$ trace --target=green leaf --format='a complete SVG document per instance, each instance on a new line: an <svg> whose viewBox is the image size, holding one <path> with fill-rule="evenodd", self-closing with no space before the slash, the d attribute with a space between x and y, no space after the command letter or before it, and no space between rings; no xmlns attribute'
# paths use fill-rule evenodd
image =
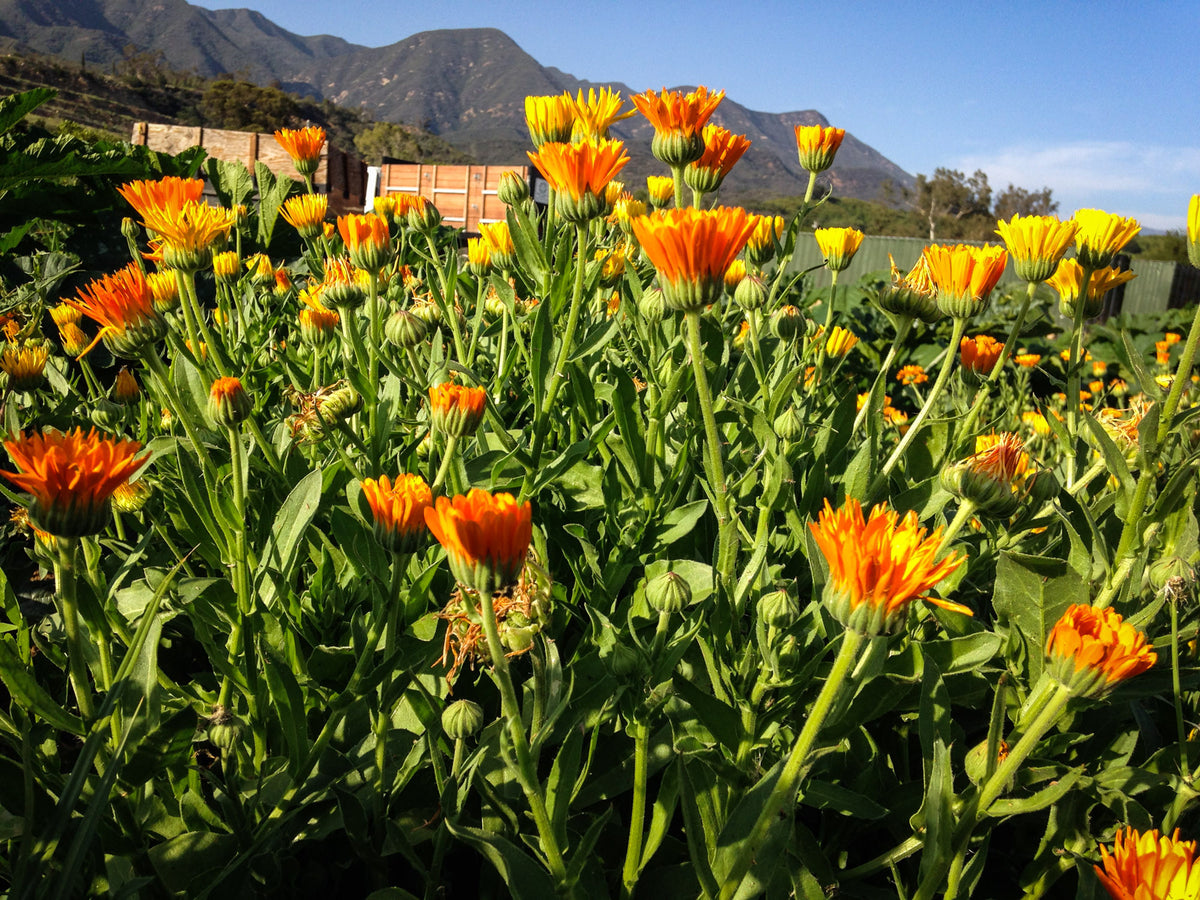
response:
<svg viewBox="0 0 1200 900"><path fill-rule="evenodd" d="M264 250L269 247L279 215L279 209L297 183L287 176L276 177L261 159L255 163L255 174L259 191L258 244Z"/></svg>
<svg viewBox="0 0 1200 900"><path fill-rule="evenodd" d="M36 681L31 671L23 662L9 640L0 638L0 679L14 699L23 707L37 715L55 728L82 737L86 732L84 724L80 718L69 713L56 703Z"/></svg>
<svg viewBox="0 0 1200 900"><path fill-rule="evenodd" d="M1088 589L1080 575L1061 559L1002 552L998 561L993 603L998 619L1016 629L1025 643L1031 683L1036 681L1042 670L1044 649L1051 629L1068 606L1074 603L1086 604L1089 599Z"/></svg>
<svg viewBox="0 0 1200 900"><path fill-rule="evenodd" d="M830 809L851 817L870 820L883 818L889 814L888 808L863 795L836 784L815 780L809 780L804 783L799 800L803 805L820 809Z"/></svg>
<svg viewBox="0 0 1200 900"><path fill-rule="evenodd" d="M277 715L283 730L284 741L288 752L289 768L293 773L299 770L309 750L304 696L290 666L267 646L263 663L263 669L270 692L271 707Z"/></svg>
<svg viewBox="0 0 1200 900"><path fill-rule="evenodd" d="M239 840L231 835L208 832L186 832L170 840L152 847L147 851L147 855L156 873L170 891L177 894L186 893L202 881L205 874L223 866L238 853Z"/></svg>
<svg viewBox="0 0 1200 900"><path fill-rule="evenodd" d="M931 872L942 870L949 864L952 853L952 842L955 819L953 812L954 797L949 747L939 738L932 745L932 763L928 773L925 802L922 812L925 825L925 837L920 869L921 881L926 880Z"/></svg>
<svg viewBox="0 0 1200 900"><path fill-rule="evenodd" d="M449 819L445 819L447 830L459 840L473 848L491 862L505 882L514 900L546 900L557 895L554 883L544 868L532 857L516 845L497 834L479 829L455 824Z"/></svg>
<svg viewBox="0 0 1200 900"><path fill-rule="evenodd" d="M1060 779L1055 780L1047 787L1026 798L1010 799L1003 798L996 801L983 813L988 816L998 818L1034 812L1044 809L1061 800L1080 780L1083 768L1071 770Z"/></svg>
<svg viewBox="0 0 1200 900"><path fill-rule="evenodd" d="M213 157L206 160L204 164L205 174L212 185L222 205L229 209L234 209L238 206L244 204L254 191L254 177L244 163L239 160L224 160Z"/></svg>
<svg viewBox="0 0 1200 900"><path fill-rule="evenodd" d="M316 469L303 478L291 491L276 515L271 534L263 550L255 576L255 583L261 585L259 589L263 604L269 608L278 597L278 586L289 582L305 533L320 504L322 487L323 470Z"/></svg>
<svg viewBox="0 0 1200 900"><path fill-rule="evenodd" d="M13 94L0 99L0 134L7 133L22 119L32 111L57 95L58 91L44 86L20 93Z"/></svg>
<svg viewBox="0 0 1200 900"><path fill-rule="evenodd" d="M701 499L676 508L667 513L654 533L655 547L665 547L691 533L700 519L706 511L709 505L707 500Z"/></svg>

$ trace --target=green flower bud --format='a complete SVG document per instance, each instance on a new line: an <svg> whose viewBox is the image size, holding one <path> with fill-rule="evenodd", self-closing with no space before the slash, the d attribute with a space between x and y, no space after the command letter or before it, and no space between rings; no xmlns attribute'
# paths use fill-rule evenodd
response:
<svg viewBox="0 0 1200 900"><path fill-rule="evenodd" d="M806 326L806 318L797 307L790 305L784 305L774 312L771 317L771 327L774 334L782 340L791 340L797 337Z"/></svg>
<svg viewBox="0 0 1200 900"><path fill-rule="evenodd" d="M477 704L469 700L457 700L445 707L441 717L442 727L447 736L454 740L467 739L480 731L484 723L484 716L482 708Z"/></svg>
<svg viewBox="0 0 1200 900"><path fill-rule="evenodd" d="M758 601L757 610L759 616L766 625L780 629L790 628L800 620L801 610L797 598L784 588L764 594Z"/></svg>
<svg viewBox="0 0 1200 900"><path fill-rule="evenodd" d="M497 197L507 206L514 206L522 204L531 197L528 181L515 171L507 171L501 174L497 189Z"/></svg>
<svg viewBox="0 0 1200 900"><path fill-rule="evenodd" d="M389 342L401 348L410 349L419 345L424 341L428 333L428 327L426 323L412 313L405 310L398 310L390 316L385 324L384 330L385 336Z"/></svg>
<svg viewBox="0 0 1200 900"><path fill-rule="evenodd" d="M765 304L768 293L766 286L761 277L755 274L749 274L738 283L734 293L734 302L744 310L749 311L759 309Z"/></svg>
<svg viewBox="0 0 1200 900"><path fill-rule="evenodd" d="M650 580L647 584L645 590L647 602L657 612L678 613L690 604L692 595L690 586L683 578L673 571L668 571Z"/></svg>
<svg viewBox="0 0 1200 900"><path fill-rule="evenodd" d="M662 290L657 287L644 291L638 304L639 313L646 319L654 321L661 320L667 316L666 302Z"/></svg>

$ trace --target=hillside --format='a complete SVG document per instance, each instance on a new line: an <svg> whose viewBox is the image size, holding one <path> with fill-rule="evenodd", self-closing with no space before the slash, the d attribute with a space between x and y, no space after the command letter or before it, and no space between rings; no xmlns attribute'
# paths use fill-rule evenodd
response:
<svg viewBox="0 0 1200 900"><path fill-rule="evenodd" d="M384 47L368 48L328 36L298 36L248 9L208 11L179 0L61 0L51 10L27 0L0 0L0 38L77 63L82 56L90 65L114 66L136 54L160 55L170 67L208 77L234 71L260 84L278 83L290 91L365 112L376 120L411 124L431 132L483 163L523 162L528 143L523 116L524 97L606 84L626 95L655 85L630 86L619 82L588 82L539 63L499 29L459 29L424 32ZM787 195L802 192L806 178L796 160L792 126L828 122L816 109L774 113L751 110L726 97L713 120L752 139L752 148L725 185L722 199L731 203L751 192ZM829 175L838 196L876 199L885 180L900 189L913 187L914 179L879 152L849 134ZM625 179L632 183L662 167L649 156L650 125L638 117L613 130L628 141L632 160Z"/></svg>

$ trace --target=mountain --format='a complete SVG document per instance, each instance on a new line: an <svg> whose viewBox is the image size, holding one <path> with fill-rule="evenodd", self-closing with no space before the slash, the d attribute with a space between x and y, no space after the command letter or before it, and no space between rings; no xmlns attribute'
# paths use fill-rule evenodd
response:
<svg viewBox="0 0 1200 900"><path fill-rule="evenodd" d="M490 28L440 30L420 33L381 48L362 47L332 36L298 36L248 9L206 10L180 0L60 0L52 4L31 0L0 0L0 41L77 61L82 57L93 65L114 65L134 52L160 53L169 66L208 76L235 72L259 83L277 82L285 89L365 110L375 120L407 122L430 131L484 163L523 163L529 143L524 121L524 97L608 86L628 97L639 90L617 82L587 82L536 61L503 32ZM751 139L752 147L727 180L721 196L728 203L750 193L802 194L807 180L795 153L793 125L830 124L816 109L776 114L751 110L726 97L712 120ZM912 187L915 179L875 150L848 134L827 177L839 196L876 200L885 180L900 188ZM626 141L632 161L622 176L629 185L664 168L649 155L652 127L640 116L619 123L612 132Z"/></svg>

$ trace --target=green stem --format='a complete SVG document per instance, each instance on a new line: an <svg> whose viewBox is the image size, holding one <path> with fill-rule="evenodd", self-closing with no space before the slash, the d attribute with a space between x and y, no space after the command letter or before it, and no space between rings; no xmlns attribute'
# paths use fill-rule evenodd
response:
<svg viewBox="0 0 1200 900"><path fill-rule="evenodd" d="M674 186L674 198L675 208L679 209L685 207L684 197L683 166L671 166L672 175Z"/></svg>
<svg viewBox="0 0 1200 900"><path fill-rule="evenodd" d="M80 617L77 596L77 583L75 565L78 543L76 538L56 537L58 553L54 567L60 610L67 642L67 658L69 675L81 715L87 723L94 717L94 708L83 640L80 628Z"/></svg>
<svg viewBox="0 0 1200 900"><path fill-rule="evenodd" d="M457 359L466 366L467 356L465 347L459 326L454 293L451 288L439 263L439 256L431 233L426 231L425 235L430 255L431 264L437 273L441 294L442 305L441 310L444 318L448 321L454 343Z"/></svg>
<svg viewBox="0 0 1200 900"><path fill-rule="evenodd" d="M381 329L378 298L378 272L371 272L369 281L368 308L368 327L367 352L368 360L367 383L371 396L367 398L368 404L368 445L370 449L370 462L373 475L379 475L379 436L377 432L379 397L379 350L381 343Z"/></svg>
<svg viewBox="0 0 1200 900"><path fill-rule="evenodd" d="M804 205L807 206L810 202L812 198L817 178L817 172L809 172L809 179L804 197Z"/></svg>
<svg viewBox="0 0 1200 900"><path fill-rule="evenodd" d="M1181 774L1187 774L1190 770L1187 746L1187 735L1183 713L1180 670L1179 635L1179 622L1178 607L1181 599L1173 592L1169 598L1171 622L1171 659L1173 700L1178 739L1180 767Z"/></svg>
<svg viewBox="0 0 1200 900"><path fill-rule="evenodd" d="M524 727L519 704L501 641L491 592L479 591L481 621L493 667L493 676L501 695L502 709L506 726L516 754L518 766L517 775L529 804L540 839L548 867L560 891L569 895L573 892L567 882L567 871L561 850L547 811Z"/></svg>
<svg viewBox="0 0 1200 900"><path fill-rule="evenodd" d="M1080 381L1084 361L1082 357L1082 335L1085 309L1090 280L1094 270L1085 266L1081 266L1080 294L1076 301L1073 320L1069 362L1065 425L1069 440L1067 455L1066 487L1069 491L1074 486L1076 473L1076 444L1079 432L1078 420L1080 412Z"/></svg>
<svg viewBox="0 0 1200 900"><path fill-rule="evenodd" d="M644 722L635 722L634 775L633 794L626 854L622 874L622 897L632 897L640 873L644 834L648 776L648 757L650 730Z"/></svg>
<svg viewBox="0 0 1200 900"><path fill-rule="evenodd" d="M890 475L920 431L934 404L944 390L957 355L958 346L965 331L967 318L955 318L951 340L944 357L938 377L926 398L925 403L901 440L881 470L879 480L885 479Z"/></svg>
<svg viewBox="0 0 1200 900"><path fill-rule="evenodd" d="M755 857L771 826L783 812L795 802L800 774L821 728L857 658L865 636L857 631L845 630L839 651L829 674L784 765L778 781L748 835L742 842L735 860L721 885L720 900L732 900L750 869Z"/></svg>
<svg viewBox="0 0 1200 900"><path fill-rule="evenodd" d="M459 436L455 434L448 434L445 449L440 465L433 483L431 486L431 492L434 496L438 495L449 471L450 466L459 440Z"/></svg>
<svg viewBox="0 0 1200 900"><path fill-rule="evenodd" d="M939 553L949 548L954 538L964 525L976 511L977 506L974 502L964 499L961 503L952 521L943 533Z"/></svg>
<svg viewBox="0 0 1200 900"><path fill-rule="evenodd" d="M716 423L712 397L705 367L699 310L688 310L684 312L687 340L706 437L709 480L715 502L718 524L718 575L722 583L729 585L733 578L737 552L737 539L736 528L730 516L728 488L722 458L721 437Z"/></svg>
<svg viewBox="0 0 1200 900"><path fill-rule="evenodd" d="M213 469L212 462L207 450L199 438L200 429L199 424L193 419L190 407L185 406L176 395L168 370L154 348L147 348L142 357L148 368L154 375L164 399L174 416L180 420L197 457L201 464L207 484L212 487Z"/></svg>

